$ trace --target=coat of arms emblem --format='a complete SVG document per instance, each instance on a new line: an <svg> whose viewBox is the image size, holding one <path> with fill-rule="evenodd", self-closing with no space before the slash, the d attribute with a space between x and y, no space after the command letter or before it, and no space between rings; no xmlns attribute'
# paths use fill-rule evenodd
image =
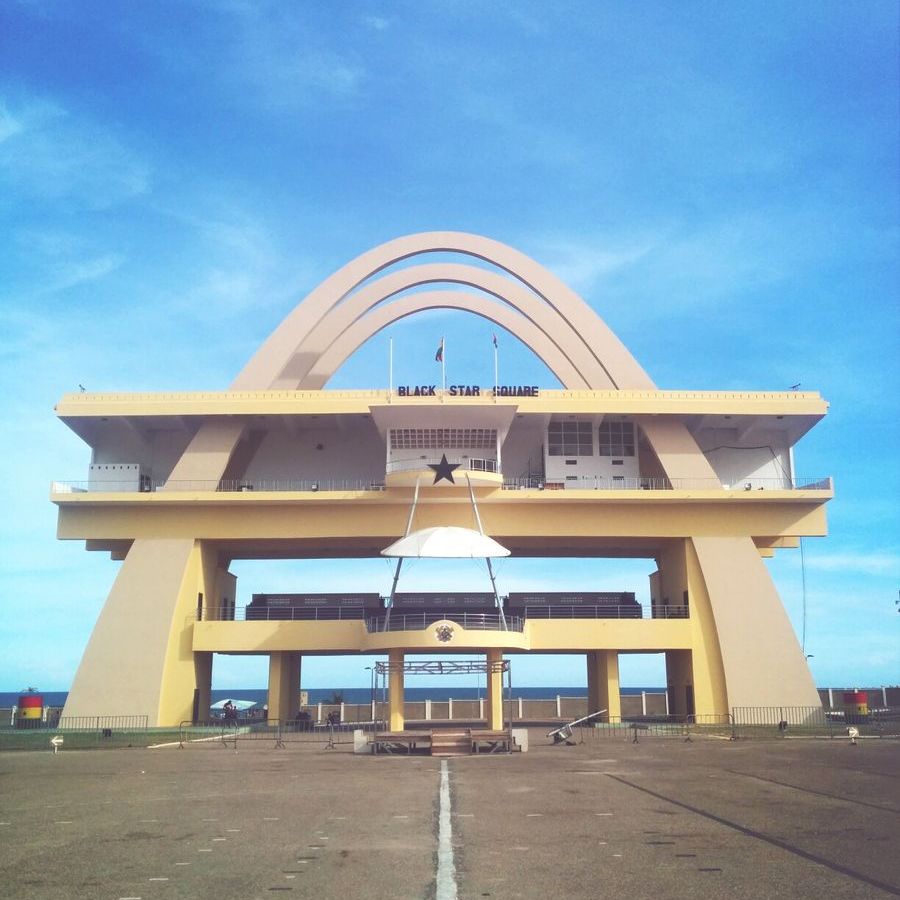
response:
<svg viewBox="0 0 900 900"><path fill-rule="evenodd" d="M452 626L448 624L441 624L435 628L435 637L442 642L449 642L453 637L454 631Z"/></svg>

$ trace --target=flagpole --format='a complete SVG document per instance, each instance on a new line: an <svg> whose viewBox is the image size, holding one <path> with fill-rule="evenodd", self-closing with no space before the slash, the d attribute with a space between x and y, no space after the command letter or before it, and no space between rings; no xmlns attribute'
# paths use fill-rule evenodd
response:
<svg viewBox="0 0 900 900"><path fill-rule="evenodd" d="M393 338L389 336L389 392L392 396L393 390Z"/></svg>
<svg viewBox="0 0 900 900"><path fill-rule="evenodd" d="M498 346L495 338L494 343L494 376L495 385L494 383L495 391L499 386L498 363Z"/></svg>
<svg viewBox="0 0 900 900"><path fill-rule="evenodd" d="M446 393L446 382L445 369L446 363L445 342L442 336L441 343L442 352L441 354L442 376L442 392Z"/></svg>

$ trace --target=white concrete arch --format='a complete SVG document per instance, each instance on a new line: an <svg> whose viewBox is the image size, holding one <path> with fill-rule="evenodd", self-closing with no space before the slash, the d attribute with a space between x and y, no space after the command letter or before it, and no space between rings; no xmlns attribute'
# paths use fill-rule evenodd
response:
<svg viewBox="0 0 900 900"><path fill-rule="evenodd" d="M565 319L521 284L499 274L472 266L449 263L439 263L405 268L368 282L331 310L297 345L272 383L266 386L275 389L293 389L299 385L339 335L343 334L351 323L381 304L404 291L424 285L445 283L458 284L479 289L491 297L483 297L482 309L512 307L522 315L510 320L510 330L518 334L518 323L532 322L548 339L531 349L552 369L568 364L576 370L580 381L597 388L615 388L615 384L595 358L584 336L575 332Z"/></svg>
<svg viewBox="0 0 900 900"><path fill-rule="evenodd" d="M575 389L588 388L587 382L566 358L559 358L555 352L556 346L544 332L523 316L500 304L485 301L484 297L467 292L446 290L421 292L399 298L388 304L380 305L352 322L330 344L300 383L298 388L306 390L322 388L352 353L373 336L392 323L427 309L445 308L462 310L485 318L518 337L543 360L550 360L548 367L564 386Z"/></svg>
<svg viewBox="0 0 900 900"><path fill-rule="evenodd" d="M263 389L272 387L299 345L324 317L362 283L393 264L417 255L439 252L453 252L471 256L490 263L507 272L561 315L576 335L592 335L587 350L607 374L606 383L591 386L602 388L610 383L619 388L654 389L653 382L621 342L580 296L554 275L525 254L497 241L468 233L443 231L415 234L389 241L360 255L321 283L292 311L253 356L232 384L233 389Z"/></svg>

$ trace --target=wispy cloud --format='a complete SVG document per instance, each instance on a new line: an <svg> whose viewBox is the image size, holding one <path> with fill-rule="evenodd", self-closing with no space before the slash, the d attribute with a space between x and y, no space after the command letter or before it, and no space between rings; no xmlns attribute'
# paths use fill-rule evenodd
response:
<svg viewBox="0 0 900 900"><path fill-rule="evenodd" d="M215 57L209 60L220 81L231 86L240 85L236 98L247 96L255 105L274 110L298 109L317 104L321 98L346 100L356 96L367 76L366 68L358 57L339 43L323 41L311 22L312 17L289 6L266 8L256 4L233 3L216 11L225 14L214 26L218 37ZM369 28L387 27L387 20L371 15L367 23Z"/></svg>
<svg viewBox="0 0 900 900"><path fill-rule="evenodd" d="M576 291L585 292L609 275L634 266L652 252L660 240L659 236L647 235L624 238L620 235L612 235L590 239L583 238L547 237L528 242L535 248L534 255L546 267Z"/></svg>
<svg viewBox="0 0 900 900"><path fill-rule="evenodd" d="M807 555L806 564L807 568L830 572L842 573L848 575L855 573L863 573L867 575L893 575L900 574L900 555L893 553L861 553L837 553L818 556Z"/></svg>
<svg viewBox="0 0 900 900"><path fill-rule="evenodd" d="M365 27L378 31L386 31L390 26L390 20L384 16L372 15L367 15L362 17L361 22Z"/></svg>
<svg viewBox="0 0 900 900"><path fill-rule="evenodd" d="M15 104L4 100L0 106L0 183L8 193L53 202L68 200L88 209L104 209L150 190L150 168L134 151L130 149L109 129L43 98L32 97Z"/></svg>

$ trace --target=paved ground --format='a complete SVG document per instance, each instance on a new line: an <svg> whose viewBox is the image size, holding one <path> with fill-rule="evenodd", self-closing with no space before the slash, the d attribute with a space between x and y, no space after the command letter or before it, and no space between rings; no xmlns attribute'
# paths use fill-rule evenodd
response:
<svg viewBox="0 0 900 900"><path fill-rule="evenodd" d="M630 897L675 900L701 896L739 898L872 898L900 896L900 741L872 740L852 748L846 740L740 742L647 738L637 745L610 739L554 748L535 730L529 753L454 759L447 762L454 880L437 884L441 761L428 757L352 756L345 747L329 751L318 743L274 749L269 743L240 744L237 752L213 743L180 749L0 753L0 897L171 900L175 898L265 898L279 895L324 898L450 898L454 882L460 898Z"/></svg>

